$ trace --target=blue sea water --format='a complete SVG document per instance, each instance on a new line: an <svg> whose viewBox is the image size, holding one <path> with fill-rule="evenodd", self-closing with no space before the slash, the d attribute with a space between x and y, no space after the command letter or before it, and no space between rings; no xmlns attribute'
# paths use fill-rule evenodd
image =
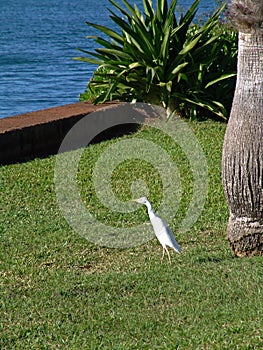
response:
<svg viewBox="0 0 263 350"><path fill-rule="evenodd" d="M72 60L74 56L82 55L75 49L78 47L90 50L94 49L95 45L93 41L86 39L87 35L98 34L86 25L86 21L92 22L112 27L112 23L107 8L111 6L108 0L19 0L0 0L0 118L6 117L46 108L77 102L80 93L84 91L88 81L96 67L88 64ZM214 0L201 0L198 13L214 10ZM192 4L194 0L178 0L178 5L186 9ZM129 0L130 4L134 2L140 7L143 0ZM122 1L117 0L118 4Z"/></svg>

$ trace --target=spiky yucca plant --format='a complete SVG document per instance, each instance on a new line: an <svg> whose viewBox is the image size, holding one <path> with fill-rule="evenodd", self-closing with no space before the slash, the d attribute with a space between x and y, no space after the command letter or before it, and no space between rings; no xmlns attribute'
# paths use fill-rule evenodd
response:
<svg viewBox="0 0 263 350"><path fill-rule="evenodd" d="M98 65L99 68L90 82L90 88L99 88L99 94L93 103L97 103L112 100L130 101L134 100L156 104L164 106L169 114L173 111L179 112L187 116L196 116L199 110L206 109L223 118L227 118L227 112L219 97L215 99L215 90L225 79L235 76L235 71L226 66L220 68L214 64L218 56L222 55L223 49L219 39L220 33L215 34L214 28L218 25L219 17L225 5L219 8L205 23L202 27L193 27L193 20L196 14L200 0L196 0L185 14L177 21L175 14L176 0L172 0L169 6L167 0L157 0L155 11L150 0L143 0L144 13L140 11L136 4L130 5L128 1L122 0L126 8L122 7L113 0L108 1L120 12L121 16L116 15L116 11L109 9L111 19L120 30L119 32L101 25L87 22L89 26L96 28L107 36L108 40L98 36L90 36L100 47L93 52L79 49L89 57L77 57L76 59Z"/></svg>

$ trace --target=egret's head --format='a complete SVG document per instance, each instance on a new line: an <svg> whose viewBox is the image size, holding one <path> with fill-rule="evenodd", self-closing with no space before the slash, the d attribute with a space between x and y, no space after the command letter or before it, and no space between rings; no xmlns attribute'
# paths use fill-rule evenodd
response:
<svg viewBox="0 0 263 350"><path fill-rule="evenodd" d="M141 198L131 200L140 204L145 204L145 206L148 202L148 199L145 197L141 197Z"/></svg>

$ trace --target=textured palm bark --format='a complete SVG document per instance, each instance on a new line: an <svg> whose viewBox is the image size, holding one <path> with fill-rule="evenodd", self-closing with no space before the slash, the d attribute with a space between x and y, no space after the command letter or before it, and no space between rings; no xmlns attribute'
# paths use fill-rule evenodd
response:
<svg viewBox="0 0 263 350"><path fill-rule="evenodd" d="M222 175L223 187L230 211L230 215L227 230L227 237L230 243L232 249L237 256L241 256L257 254L263 255L263 98L262 94L263 70L263 31L259 29L248 32L239 32L239 45L237 79L236 88L230 116L225 136L223 148L222 167Z"/></svg>

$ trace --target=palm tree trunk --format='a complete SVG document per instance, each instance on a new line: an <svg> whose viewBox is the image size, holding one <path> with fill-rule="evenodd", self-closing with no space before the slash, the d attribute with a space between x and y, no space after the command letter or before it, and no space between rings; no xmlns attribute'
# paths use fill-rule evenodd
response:
<svg viewBox="0 0 263 350"><path fill-rule="evenodd" d="M238 65L237 74L237 82L230 116L224 140L222 162L222 179L225 195L228 203L230 214L227 230L227 237L230 243L232 249L237 256L241 256L257 254L263 255L263 85L263 32L262 27L248 31L239 31Z"/></svg>

